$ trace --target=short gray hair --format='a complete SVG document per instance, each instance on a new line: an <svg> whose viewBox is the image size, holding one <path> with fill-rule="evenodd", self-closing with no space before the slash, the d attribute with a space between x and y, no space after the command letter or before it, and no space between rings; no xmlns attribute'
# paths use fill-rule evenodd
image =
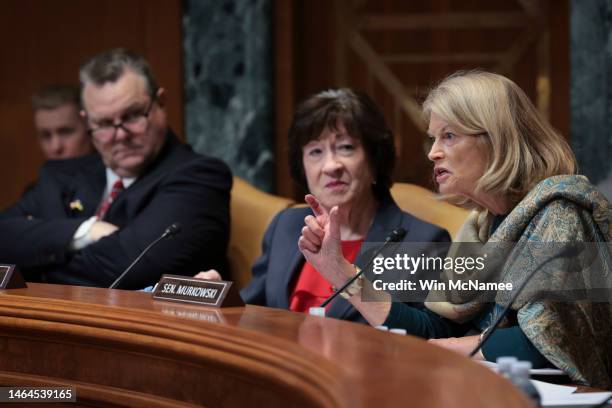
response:
<svg viewBox="0 0 612 408"><path fill-rule="evenodd" d="M81 68L79 74L82 89L87 83L92 83L99 86L109 82L116 82L124 73L127 68L143 78L147 87L148 91L152 97L157 91L159 87L157 81L153 75L150 65L141 55L129 50L122 48L115 48L96 55L84 64Z"/></svg>

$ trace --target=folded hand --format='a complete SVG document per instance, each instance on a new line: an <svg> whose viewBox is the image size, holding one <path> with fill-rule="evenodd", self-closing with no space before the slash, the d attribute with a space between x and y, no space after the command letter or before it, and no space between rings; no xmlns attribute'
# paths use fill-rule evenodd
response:
<svg viewBox="0 0 612 408"><path fill-rule="evenodd" d="M222 280L221 276L218 271L217 271L213 269L206 271L202 271L195 275L194 277L196 278L210 280L220 281Z"/></svg>

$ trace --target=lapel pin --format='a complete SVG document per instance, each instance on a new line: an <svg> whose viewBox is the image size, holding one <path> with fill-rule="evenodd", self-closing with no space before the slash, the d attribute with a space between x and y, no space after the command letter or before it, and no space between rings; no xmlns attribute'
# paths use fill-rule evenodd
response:
<svg viewBox="0 0 612 408"><path fill-rule="evenodd" d="M69 207L71 210L75 210L81 212L85 209L84 208L80 200L78 199L69 203Z"/></svg>

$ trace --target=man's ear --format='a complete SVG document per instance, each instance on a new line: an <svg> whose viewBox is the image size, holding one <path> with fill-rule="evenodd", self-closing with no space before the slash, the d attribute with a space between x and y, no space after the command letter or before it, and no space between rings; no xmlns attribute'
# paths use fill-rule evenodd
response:
<svg viewBox="0 0 612 408"><path fill-rule="evenodd" d="M161 108L165 108L166 102L167 94L164 88L161 87L157 90L156 95L156 100L158 104Z"/></svg>
<svg viewBox="0 0 612 408"><path fill-rule="evenodd" d="M83 109L79 111L79 114L82 119L86 119L87 118L87 114L86 113Z"/></svg>

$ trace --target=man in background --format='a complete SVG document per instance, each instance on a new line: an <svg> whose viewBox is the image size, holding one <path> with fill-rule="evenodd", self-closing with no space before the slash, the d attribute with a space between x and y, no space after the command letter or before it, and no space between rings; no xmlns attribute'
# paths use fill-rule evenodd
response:
<svg viewBox="0 0 612 408"><path fill-rule="evenodd" d="M51 160L72 158L89 154L95 151L87 131L85 120L80 114L81 108L79 86L57 84L46 86L32 96L32 105L34 113L34 123L40 147L46 158Z"/></svg>
<svg viewBox="0 0 612 408"><path fill-rule="evenodd" d="M135 289L154 284L163 273L192 275L203 269L226 268L226 252L229 236L229 201L232 178L228 167L219 160L194 153L189 147L181 144L168 125L166 109L166 92L156 81L146 60L141 56L123 49L113 49L94 57L82 67L80 72L84 118L92 141L98 153L73 159L47 161L41 169L38 181L15 205L0 214L0 262L18 264L29 281L108 287L148 245L156 239L173 223L181 223L182 231L172 238L164 240L146 254L117 287Z"/></svg>

